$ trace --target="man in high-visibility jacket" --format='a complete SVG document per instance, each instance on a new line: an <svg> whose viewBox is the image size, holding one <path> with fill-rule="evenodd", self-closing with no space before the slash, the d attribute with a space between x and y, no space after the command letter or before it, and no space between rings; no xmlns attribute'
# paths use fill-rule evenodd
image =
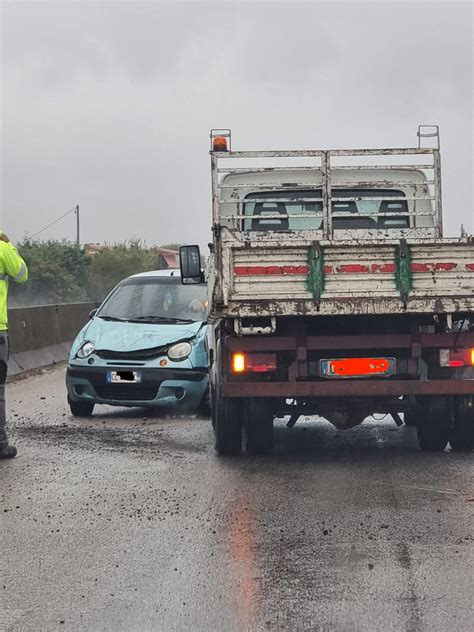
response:
<svg viewBox="0 0 474 632"><path fill-rule="evenodd" d="M8 289L9 279L22 284L28 280L28 271L25 263L18 253L16 249L10 242L7 236L0 230L0 459L14 458L17 453L15 446L9 444L6 429L5 385L7 373L7 364L9 355L8 334L8 313L7 309Z"/></svg>

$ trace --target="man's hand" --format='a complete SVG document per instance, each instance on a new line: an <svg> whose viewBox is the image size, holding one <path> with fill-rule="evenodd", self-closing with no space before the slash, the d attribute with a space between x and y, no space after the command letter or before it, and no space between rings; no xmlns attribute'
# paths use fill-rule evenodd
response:
<svg viewBox="0 0 474 632"><path fill-rule="evenodd" d="M0 236L0 240L5 242L7 243L11 242L10 241L8 237L5 233L1 233Z"/></svg>

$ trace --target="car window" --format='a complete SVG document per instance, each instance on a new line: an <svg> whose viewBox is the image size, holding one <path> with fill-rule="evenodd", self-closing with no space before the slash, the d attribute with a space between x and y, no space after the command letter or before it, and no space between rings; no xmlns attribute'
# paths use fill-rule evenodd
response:
<svg viewBox="0 0 474 632"><path fill-rule="evenodd" d="M207 291L205 285L182 285L179 277L139 277L124 280L113 292L101 308L97 315L103 318L132 319L145 319L150 316L187 319L195 321L204 320L206 316Z"/></svg>

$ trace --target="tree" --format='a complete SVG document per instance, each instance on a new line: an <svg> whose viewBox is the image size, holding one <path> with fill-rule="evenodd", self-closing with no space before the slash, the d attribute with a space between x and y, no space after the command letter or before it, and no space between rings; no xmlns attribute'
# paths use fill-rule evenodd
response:
<svg viewBox="0 0 474 632"><path fill-rule="evenodd" d="M117 245L93 255L88 269L87 288L90 299L95 302L101 302L119 281L133 274L146 271L160 269L161 267L156 253L148 249L138 240L133 240L123 244Z"/></svg>
<svg viewBox="0 0 474 632"><path fill-rule="evenodd" d="M167 244L160 246L160 248L172 250L177 251L179 251L181 244L175 243L169 243L171 244Z"/></svg>
<svg viewBox="0 0 474 632"><path fill-rule="evenodd" d="M86 288L87 271L89 263L89 259L83 249L77 247L77 245L67 241L55 241L51 240L44 242L26 240L18 245L19 252L24 259L29 269L29 283L19 286L13 283L10 284L11 297L11 305L16 306L61 303L80 302L88 300Z"/></svg>

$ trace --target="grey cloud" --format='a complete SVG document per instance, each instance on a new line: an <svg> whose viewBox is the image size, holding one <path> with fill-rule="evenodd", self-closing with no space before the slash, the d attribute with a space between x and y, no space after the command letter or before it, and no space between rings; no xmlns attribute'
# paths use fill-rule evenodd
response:
<svg viewBox="0 0 474 632"><path fill-rule="evenodd" d="M457 232L461 222L472 225L472 37L471 8L469 3L275 3L61 3L9 3L3 10L2 88L3 162L2 208L4 225L17 237L34 232L79 201L81 207L86 241L119 240L134 235L152 242L187 241L206 243L210 237L208 130L214 126L232 126L236 148L412 145L417 122L439 122L442 127L446 225L450 234ZM47 233L53 237L74 236L74 224L66 220Z"/></svg>

